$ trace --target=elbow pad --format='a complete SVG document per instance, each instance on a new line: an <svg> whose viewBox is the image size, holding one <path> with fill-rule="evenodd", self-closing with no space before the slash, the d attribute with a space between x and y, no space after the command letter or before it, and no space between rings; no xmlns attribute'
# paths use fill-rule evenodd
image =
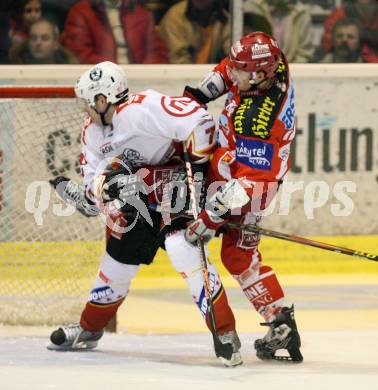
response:
<svg viewBox="0 0 378 390"><path fill-rule="evenodd" d="M214 100L223 94L226 89L226 85L220 73L216 72L211 72L200 81L196 89L189 86L186 86L184 90L183 95L197 101L201 104L206 106L207 103Z"/></svg>
<svg viewBox="0 0 378 390"><path fill-rule="evenodd" d="M199 91L211 101L216 99L223 94L226 89L226 85L224 80L221 74L217 72L211 72L200 81L197 88Z"/></svg>

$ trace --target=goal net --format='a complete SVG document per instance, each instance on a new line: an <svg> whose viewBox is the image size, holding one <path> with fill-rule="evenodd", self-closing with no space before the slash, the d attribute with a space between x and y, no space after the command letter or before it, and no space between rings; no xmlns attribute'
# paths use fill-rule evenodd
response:
<svg viewBox="0 0 378 390"><path fill-rule="evenodd" d="M47 181L60 174L80 182L79 161L81 128L85 115L76 104L73 89L69 87L8 87L0 89L0 283L0 323L23 325L46 325L59 324L78 319L97 269L104 246L104 225L99 218L85 218L60 201Z"/></svg>

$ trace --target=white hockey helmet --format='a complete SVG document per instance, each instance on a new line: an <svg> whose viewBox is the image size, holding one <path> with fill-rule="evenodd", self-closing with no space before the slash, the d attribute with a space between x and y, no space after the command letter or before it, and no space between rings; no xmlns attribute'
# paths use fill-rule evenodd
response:
<svg viewBox="0 0 378 390"><path fill-rule="evenodd" d="M78 98L83 99L91 106L94 107L96 100L96 96L100 94L104 95L109 103L115 104L126 98L128 94L128 86L126 74L122 68L118 65L109 61L105 61L95 65L84 73L77 81L75 85L75 93Z"/></svg>

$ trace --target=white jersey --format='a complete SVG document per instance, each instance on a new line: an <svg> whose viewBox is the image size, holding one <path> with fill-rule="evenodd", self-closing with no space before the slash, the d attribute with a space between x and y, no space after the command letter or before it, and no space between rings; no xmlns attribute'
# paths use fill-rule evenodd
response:
<svg viewBox="0 0 378 390"><path fill-rule="evenodd" d="M112 119L112 126L103 127L88 121L83 129L81 166L84 178L84 182L90 191L94 192L93 183L95 177L104 172L114 159L126 161L136 167L148 165L162 165L168 162L174 153L177 142L187 141L188 149L194 160L206 161L214 146L213 137L215 129L215 123L213 117L200 105L195 101L186 97L173 97L161 94L152 90L148 90L131 95L127 101L117 107Z"/></svg>

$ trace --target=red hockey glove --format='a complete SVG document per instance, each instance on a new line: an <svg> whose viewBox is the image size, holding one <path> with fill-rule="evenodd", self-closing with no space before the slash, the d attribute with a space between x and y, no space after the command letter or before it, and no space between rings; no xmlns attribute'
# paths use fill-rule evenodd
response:
<svg viewBox="0 0 378 390"><path fill-rule="evenodd" d="M190 223L186 229L185 234L185 238L188 243L194 244L199 240L197 239L202 239L205 244L215 236L216 230L220 227L226 222L223 218L216 216L209 215L207 211L203 210L200 214L198 218Z"/></svg>

